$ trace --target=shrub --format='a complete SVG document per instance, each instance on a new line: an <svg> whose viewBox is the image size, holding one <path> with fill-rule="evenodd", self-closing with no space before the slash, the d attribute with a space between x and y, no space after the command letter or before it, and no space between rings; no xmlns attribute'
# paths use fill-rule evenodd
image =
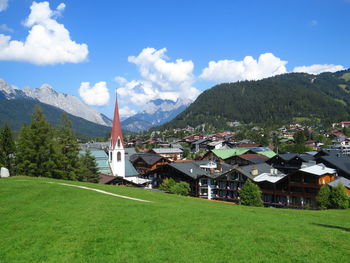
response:
<svg viewBox="0 0 350 263"><path fill-rule="evenodd" d="M243 205L250 206L262 207L263 205L261 199L261 192L258 185L254 184L251 180L248 179L242 188L241 192L240 193L241 202L239 202Z"/></svg>
<svg viewBox="0 0 350 263"><path fill-rule="evenodd" d="M178 182L180 183L175 183L172 187L171 185L170 192L172 193L180 195L188 195L190 191L190 187L188 183L186 182Z"/></svg>
<svg viewBox="0 0 350 263"><path fill-rule="evenodd" d="M345 209L349 207L349 197L347 196L345 188L343 184L340 184L335 187L332 190L330 194L330 204L331 208L340 209Z"/></svg>
<svg viewBox="0 0 350 263"><path fill-rule="evenodd" d="M324 184L321 188L316 198L316 200L318 203L320 209L326 209L330 207L330 199L331 191L328 185Z"/></svg>
<svg viewBox="0 0 350 263"><path fill-rule="evenodd" d="M171 187L175 185L176 183L174 179L170 178L165 178L162 182L160 186L159 185L159 189L165 191L170 192Z"/></svg>

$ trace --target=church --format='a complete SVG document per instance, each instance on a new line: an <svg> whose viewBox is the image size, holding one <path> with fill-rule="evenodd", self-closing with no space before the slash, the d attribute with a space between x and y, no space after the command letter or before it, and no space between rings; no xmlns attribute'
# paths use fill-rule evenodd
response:
<svg viewBox="0 0 350 263"><path fill-rule="evenodd" d="M116 99L114 113L113 123L111 135L110 142L108 150L108 160L111 171L113 176L123 180L123 181L128 182L135 184L142 185L148 183L149 180L140 177L135 175L128 172L129 170L134 168L126 156L126 149L124 148L124 144L119 114L117 95L116 94Z"/></svg>

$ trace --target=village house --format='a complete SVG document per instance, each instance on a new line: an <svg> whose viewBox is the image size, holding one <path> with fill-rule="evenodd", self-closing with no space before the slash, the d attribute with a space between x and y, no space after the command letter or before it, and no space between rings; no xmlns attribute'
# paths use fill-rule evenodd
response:
<svg viewBox="0 0 350 263"><path fill-rule="evenodd" d="M143 175L152 171L156 169L160 166L168 164L170 161L166 158L158 154L146 153L136 153L131 156L130 155L130 160L137 171L142 175Z"/></svg>
<svg viewBox="0 0 350 263"><path fill-rule="evenodd" d="M157 154L168 159L172 162L177 160L181 160L183 157L183 150L179 148L154 148L148 152L151 153Z"/></svg>

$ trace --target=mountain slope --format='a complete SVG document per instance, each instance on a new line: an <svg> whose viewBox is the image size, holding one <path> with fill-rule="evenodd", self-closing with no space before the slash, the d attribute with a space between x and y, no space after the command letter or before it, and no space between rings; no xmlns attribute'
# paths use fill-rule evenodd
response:
<svg viewBox="0 0 350 263"><path fill-rule="evenodd" d="M129 131L136 132L140 132L148 129L155 126L160 125L172 120L174 118L188 107L192 101L190 100L179 99L175 102L171 100L166 100L156 99L158 100L153 100L147 103L142 111L128 118L121 123L124 129Z"/></svg>
<svg viewBox="0 0 350 263"><path fill-rule="evenodd" d="M303 73L293 73L281 75L257 81L247 81L221 84L205 91L183 112L177 116L174 120L160 127L162 129L167 128L186 127L187 125L196 126L205 123L210 124L217 128L227 128L227 122L231 122L236 120L245 123L256 123L260 124L277 123L287 123L296 117L319 118L324 121L336 121L350 119L350 82L348 78L344 77L350 75L350 70L333 73L323 73L316 76Z"/></svg>
<svg viewBox="0 0 350 263"><path fill-rule="evenodd" d="M50 85L44 84L40 88L34 89L29 88L31 87L26 87L22 90L27 96L38 100L43 103L45 103L59 108L75 116L83 118L87 120L101 125L110 126L112 125L112 121L105 116L99 113L94 109L90 107L84 103L78 98L74 96L56 92Z"/></svg>
<svg viewBox="0 0 350 263"><path fill-rule="evenodd" d="M42 108L47 119L54 126L58 124L62 114L64 111L56 107L46 104L45 104L33 99L12 99L10 100L6 99L4 94L0 92L2 95L2 99L0 96L0 127L7 122L13 130L18 131L24 123L29 124L31 121L32 113L36 105L38 105ZM104 137L110 132L111 128L106 126L100 125L72 115L68 114L68 117L72 122L73 129L76 134L92 137Z"/></svg>

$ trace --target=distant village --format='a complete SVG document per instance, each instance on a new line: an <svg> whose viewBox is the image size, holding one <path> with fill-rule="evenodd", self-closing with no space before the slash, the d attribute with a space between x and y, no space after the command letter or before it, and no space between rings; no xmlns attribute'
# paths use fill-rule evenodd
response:
<svg viewBox="0 0 350 263"><path fill-rule="evenodd" d="M280 128L268 135L273 137L276 143L264 145L250 139L238 139L234 132L223 132L210 134L202 133L196 133L196 129L190 127L174 130L170 133L154 132L148 137L135 135L123 138L120 126L118 109L116 109L110 142L90 142L79 145L82 152L89 150L97 162L100 175L99 184L124 185L142 187L148 189L158 189L164 180L171 178L177 182L187 182L190 187L189 196L210 200L240 203L240 191L248 179L260 187L262 194L262 202L265 207L306 208L318 208L316 198L322 185L326 184L331 188L336 187L341 184L345 186L346 192L350 196L350 139L343 131L350 126L350 120L334 124L330 132L323 131L319 141L317 138L300 141L297 137L301 132L308 131L312 134L312 128L299 124L292 124ZM283 144L291 148L302 143L302 152L280 152L278 145ZM259 127L255 127L255 131L259 131ZM240 125L237 121L233 125ZM184 136L179 138L179 134Z"/></svg>

